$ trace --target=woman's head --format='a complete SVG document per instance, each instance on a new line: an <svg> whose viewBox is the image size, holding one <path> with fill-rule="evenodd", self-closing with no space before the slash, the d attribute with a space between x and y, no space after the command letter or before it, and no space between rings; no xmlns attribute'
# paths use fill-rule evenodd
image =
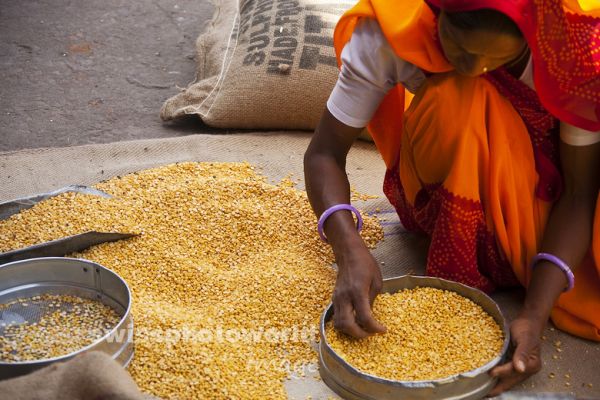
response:
<svg viewBox="0 0 600 400"><path fill-rule="evenodd" d="M487 9L475 10L477 11L453 12L453 13L442 11L439 17L438 25L441 44L446 57L459 73L470 76L476 76L495 69L503 65L508 64L519 58L527 49L527 44L516 24L509 18L498 11Z"/></svg>

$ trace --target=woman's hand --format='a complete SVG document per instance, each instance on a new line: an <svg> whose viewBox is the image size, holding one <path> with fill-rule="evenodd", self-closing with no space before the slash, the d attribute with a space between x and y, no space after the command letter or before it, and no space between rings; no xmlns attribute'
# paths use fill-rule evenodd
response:
<svg viewBox="0 0 600 400"><path fill-rule="evenodd" d="M349 211L339 211L332 214L324 224L324 230L335 255L338 266L338 275L333 295L334 317L334 325L338 330L355 337L365 337L371 334L385 332L385 327L375 320L372 314L371 306L382 285L382 277L377 263L357 232L355 223ZM346 157L354 141L363 129L343 125L326 108L304 157L304 166L306 186L309 200L317 217L321 215L329 207L335 204L350 204L350 187L345 170Z"/></svg>
<svg viewBox="0 0 600 400"><path fill-rule="evenodd" d="M497 384L487 396L496 396L521 382L540 371L542 367L540 337L545 324L536 319L521 315L512 322L510 329L512 343L515 349L512 360L491 370L490 375L499 379Z"/></svg>
<svg viewBox="0 0 600 400"><path fill-rule="evenodd" d="M553 206L544 234L541 251L555 255L574 268L580 264L591 244L594 212L600 184L600 142L586 146L573 146L560 141L560 155L564 184L564 188L560 198ZM510 388L541 370L540 337L555 301L567 285L567 280L563 271L551 262L542 261L537 263L532 273L521 315L511 325L512 341L516 348L512 361L492 370L491 375L499 378L499 382L489 395L496 395ZM561 129L565 129L565 124L561 124Z"/></svg>
<svg viewBox="0 0 600 400"><path fill-rule="evenodd" d="M386 328L374 318L371 309L374 300L382 288L382 275L376 261L367 248L363 245L347 252L338 258L338 274L333 296L334 315L333 320L335 328L354 337L363 338L372 334L385 332Z"/></svg>

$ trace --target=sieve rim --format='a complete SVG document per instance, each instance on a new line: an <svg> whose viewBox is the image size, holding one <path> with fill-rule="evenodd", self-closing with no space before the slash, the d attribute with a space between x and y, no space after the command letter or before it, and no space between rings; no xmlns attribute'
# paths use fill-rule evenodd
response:
<svg viewBox="0 0 600 400"><path fill-rule="evenodd" d="M0 265L0 271L6 268L18 268L21 263L27 265L33 263L52 261L59 261L66 264L73 264L73 268L79 267L83 264L105 272L117 279L125 288L127 304L123 305L124 311L119 320L111 330L103 336L97 339L88 345L67 354L56 357L12 362L8 362L0 360L0 367L21 366L29 366L48 365L57 362L66 361L78 355L91 350L121 329L127 329L127 337L124 341L132 341L133 331L133 321L131 317L132 300L131 291L127 282L116 273L110 269L96 262L82 258L66 257L40 257L16 261ZM98 290L97 288L75 283L71 283L69 286L81 288L103 294L119 304L121 303L112 297ZM11 291L21 286L14 286L0 291L0 295ZM123 325L129 320L131 321L130 326L124 328ZM130 357L126 364L127 365L132 357Z"/></svg>
<svg viewBox="0 0 600 400"><path fill-rule="evenodd" d="M332 357L334 361L358 379L379 384L389 385L395 387L409 389L423 389L440 387L460 380L464 378L472 378L486 373L499 364L505 359L510 343L510 333L508 321L497 303L489 296L480 290L461 283L440 278L434 277L407 275L384 279L382 292L394 293L406 289L420 287L432 287L444 290L449 290L469 299L478 305L496 321L502 330L504 337L503 344L497 356L485 364L474 369L438 379L424 380L393 380L364 372L353 366L337 354L328 341L324 326L331 318L333 314L333 303L329 304L322 314L319 328L320 340L319 353L321 364L330 371L329 366L323 362L322 352L327 352L327 356ZM408 286L395 290L388 290L390 284L401 281L408 281ZM481 304L481 299L490 304ZM437 283L440 287L430 285Z"/></svg>

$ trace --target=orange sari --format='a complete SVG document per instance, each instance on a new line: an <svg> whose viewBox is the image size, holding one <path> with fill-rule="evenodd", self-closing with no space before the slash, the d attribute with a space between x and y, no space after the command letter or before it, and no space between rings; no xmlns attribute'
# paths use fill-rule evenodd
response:
<svg viewBox="0 0 600 400"><path fill-rule="evenodd" d="M556 121L536 102L512 96L513 89L502 92L493 79L463 77L453 72L437 43L436 16L422 0L362 0L343 16L335 29L334 42L338 56L351 35L357 20L362 17L377 19L386 38L398 56L430 73L426 83L417 92L408 109L404 112L404 88L397 86L388 93L369 125L370 133L387 166L384 191L407 229L428 234L431 238L426 270L427 274L462 282L489 291L501 286L527 285L530 278L529 262L538 251L551 205L539 192L547 188L551 198L553 178L546 180L538 172L541 160L547 163L556 161L552 156L557 139L547 140L548 132L556 128ZM591 256L575 271L576 283L573 290L560 296L552 313L552 319L559 328L579 336L600 341L600 207L599 203L594 230L594 260ZM510 83L525 94L531 89L519 87L519 81Z"/></svg>

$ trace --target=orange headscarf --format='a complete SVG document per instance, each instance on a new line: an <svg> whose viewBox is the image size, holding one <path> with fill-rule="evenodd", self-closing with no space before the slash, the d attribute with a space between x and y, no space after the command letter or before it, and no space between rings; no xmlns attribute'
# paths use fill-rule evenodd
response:
<svg viewBox="0 0 600 400"><path fill-rule="evenodd" d="M534 68L534 80L539 98L545 108L560 120L583 129L591 131L600 131L600 6L597 0L584 0L580 2L574 0L425 0L435 8L451 12L468 11L487 8L496 10L506 15L516 23L525 37L532 53Z"/></svg>

